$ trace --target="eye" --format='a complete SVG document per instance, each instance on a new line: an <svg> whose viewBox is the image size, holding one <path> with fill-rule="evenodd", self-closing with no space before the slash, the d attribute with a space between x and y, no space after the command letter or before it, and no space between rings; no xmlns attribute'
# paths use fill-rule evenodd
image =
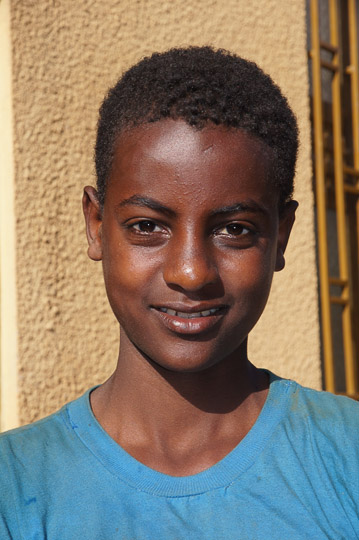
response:
<svg viewBox="0 0 359 540"><path fill-rule="evenodd" d="M233 236L244 236L250 234L252 231L247 227L239 223L231 223L229 224L216 230L216 234L218 235Z"/></svg>
<svg viewBox="0 0 359 540"><path fill-rule="evenodd" d="M154 221L148 220L143 220L138 222L131 225L131 228L137 232L142 233L148 234L153 233L163 232L163 228L157 225Z"/></svg>

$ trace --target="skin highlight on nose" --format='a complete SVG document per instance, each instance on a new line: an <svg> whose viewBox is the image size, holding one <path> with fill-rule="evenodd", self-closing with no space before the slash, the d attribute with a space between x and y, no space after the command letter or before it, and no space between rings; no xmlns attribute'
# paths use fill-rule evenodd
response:
<svg viewBox="0 0 359 540"><path fill-rule="evenodd" d="M196 291L215 283L218 279L218 274L214 262L210 259L210 255L206 251L205 246L191 246L191 241L188 240L189 245L185 245L181 248L177 243L177 250L172 251L167 262L164 269L163 275L165 282L169 285L175 285L186 291ZM178 252L177 256L174 254Z"/></svg>

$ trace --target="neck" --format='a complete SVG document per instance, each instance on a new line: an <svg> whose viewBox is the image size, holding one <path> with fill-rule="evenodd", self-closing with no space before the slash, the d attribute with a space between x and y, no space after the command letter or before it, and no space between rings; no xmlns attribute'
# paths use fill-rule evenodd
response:
<svg viewBox="0 0 359 540"><path fill-rule="evenodd" d="M122 345L116 370L107 382L92 393L91 402L95 416L104 428L122 447L139 460L156 469L171 474L191 474L212 465L232 449L247 433L254 423L265 401L268 386L266 374L253 366L247 359L246 342L242 348L212 367L193 373L174 372L163 368L137 350ZM198 452L198 459L194 458L195 463L188 465L188 455L195 456L195 449L203 449Z"/></svg>

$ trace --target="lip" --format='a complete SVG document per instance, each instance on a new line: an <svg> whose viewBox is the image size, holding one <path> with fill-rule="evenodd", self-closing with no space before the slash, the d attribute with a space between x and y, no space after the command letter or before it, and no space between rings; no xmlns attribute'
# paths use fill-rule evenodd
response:
<svg viewBox="0 0 359 540"><path fill-rule="evenodd" d="M162 324L168 329L173 332L180 334L194 335L209 331L221 320L229 307L222 305L217 305L199 304L195 306L188 306L181 304L165 304L167 305L155 306L151 306L151 310ZM205 316L202 315L197 317L184 317L179 315L178 312L189 316L201 312L207 312L216 309L216 312L210 314ZM167 309L176 312L176 314L171 314L160 310Z"/></svg>

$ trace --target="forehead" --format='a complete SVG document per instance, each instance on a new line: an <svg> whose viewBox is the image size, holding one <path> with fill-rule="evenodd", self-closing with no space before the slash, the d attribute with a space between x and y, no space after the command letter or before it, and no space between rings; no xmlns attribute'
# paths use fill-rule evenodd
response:
<svg viewBox="0 0 359 540"><path fill-rule="evenodd" d="M225 199L235 194L245 198L277 199L277 193L271 182L272 157L270 148L258 139L238 129L209 125L200 130L192 127L182 120L165 119L154 123L143 124L122 133L117 141L108 188L108 196L115 196L121 192L125 198L129 191L146 191L147 196L168 197L172 195L192 197L199 202L206 200L217 204L217 199Z"/></svg>

